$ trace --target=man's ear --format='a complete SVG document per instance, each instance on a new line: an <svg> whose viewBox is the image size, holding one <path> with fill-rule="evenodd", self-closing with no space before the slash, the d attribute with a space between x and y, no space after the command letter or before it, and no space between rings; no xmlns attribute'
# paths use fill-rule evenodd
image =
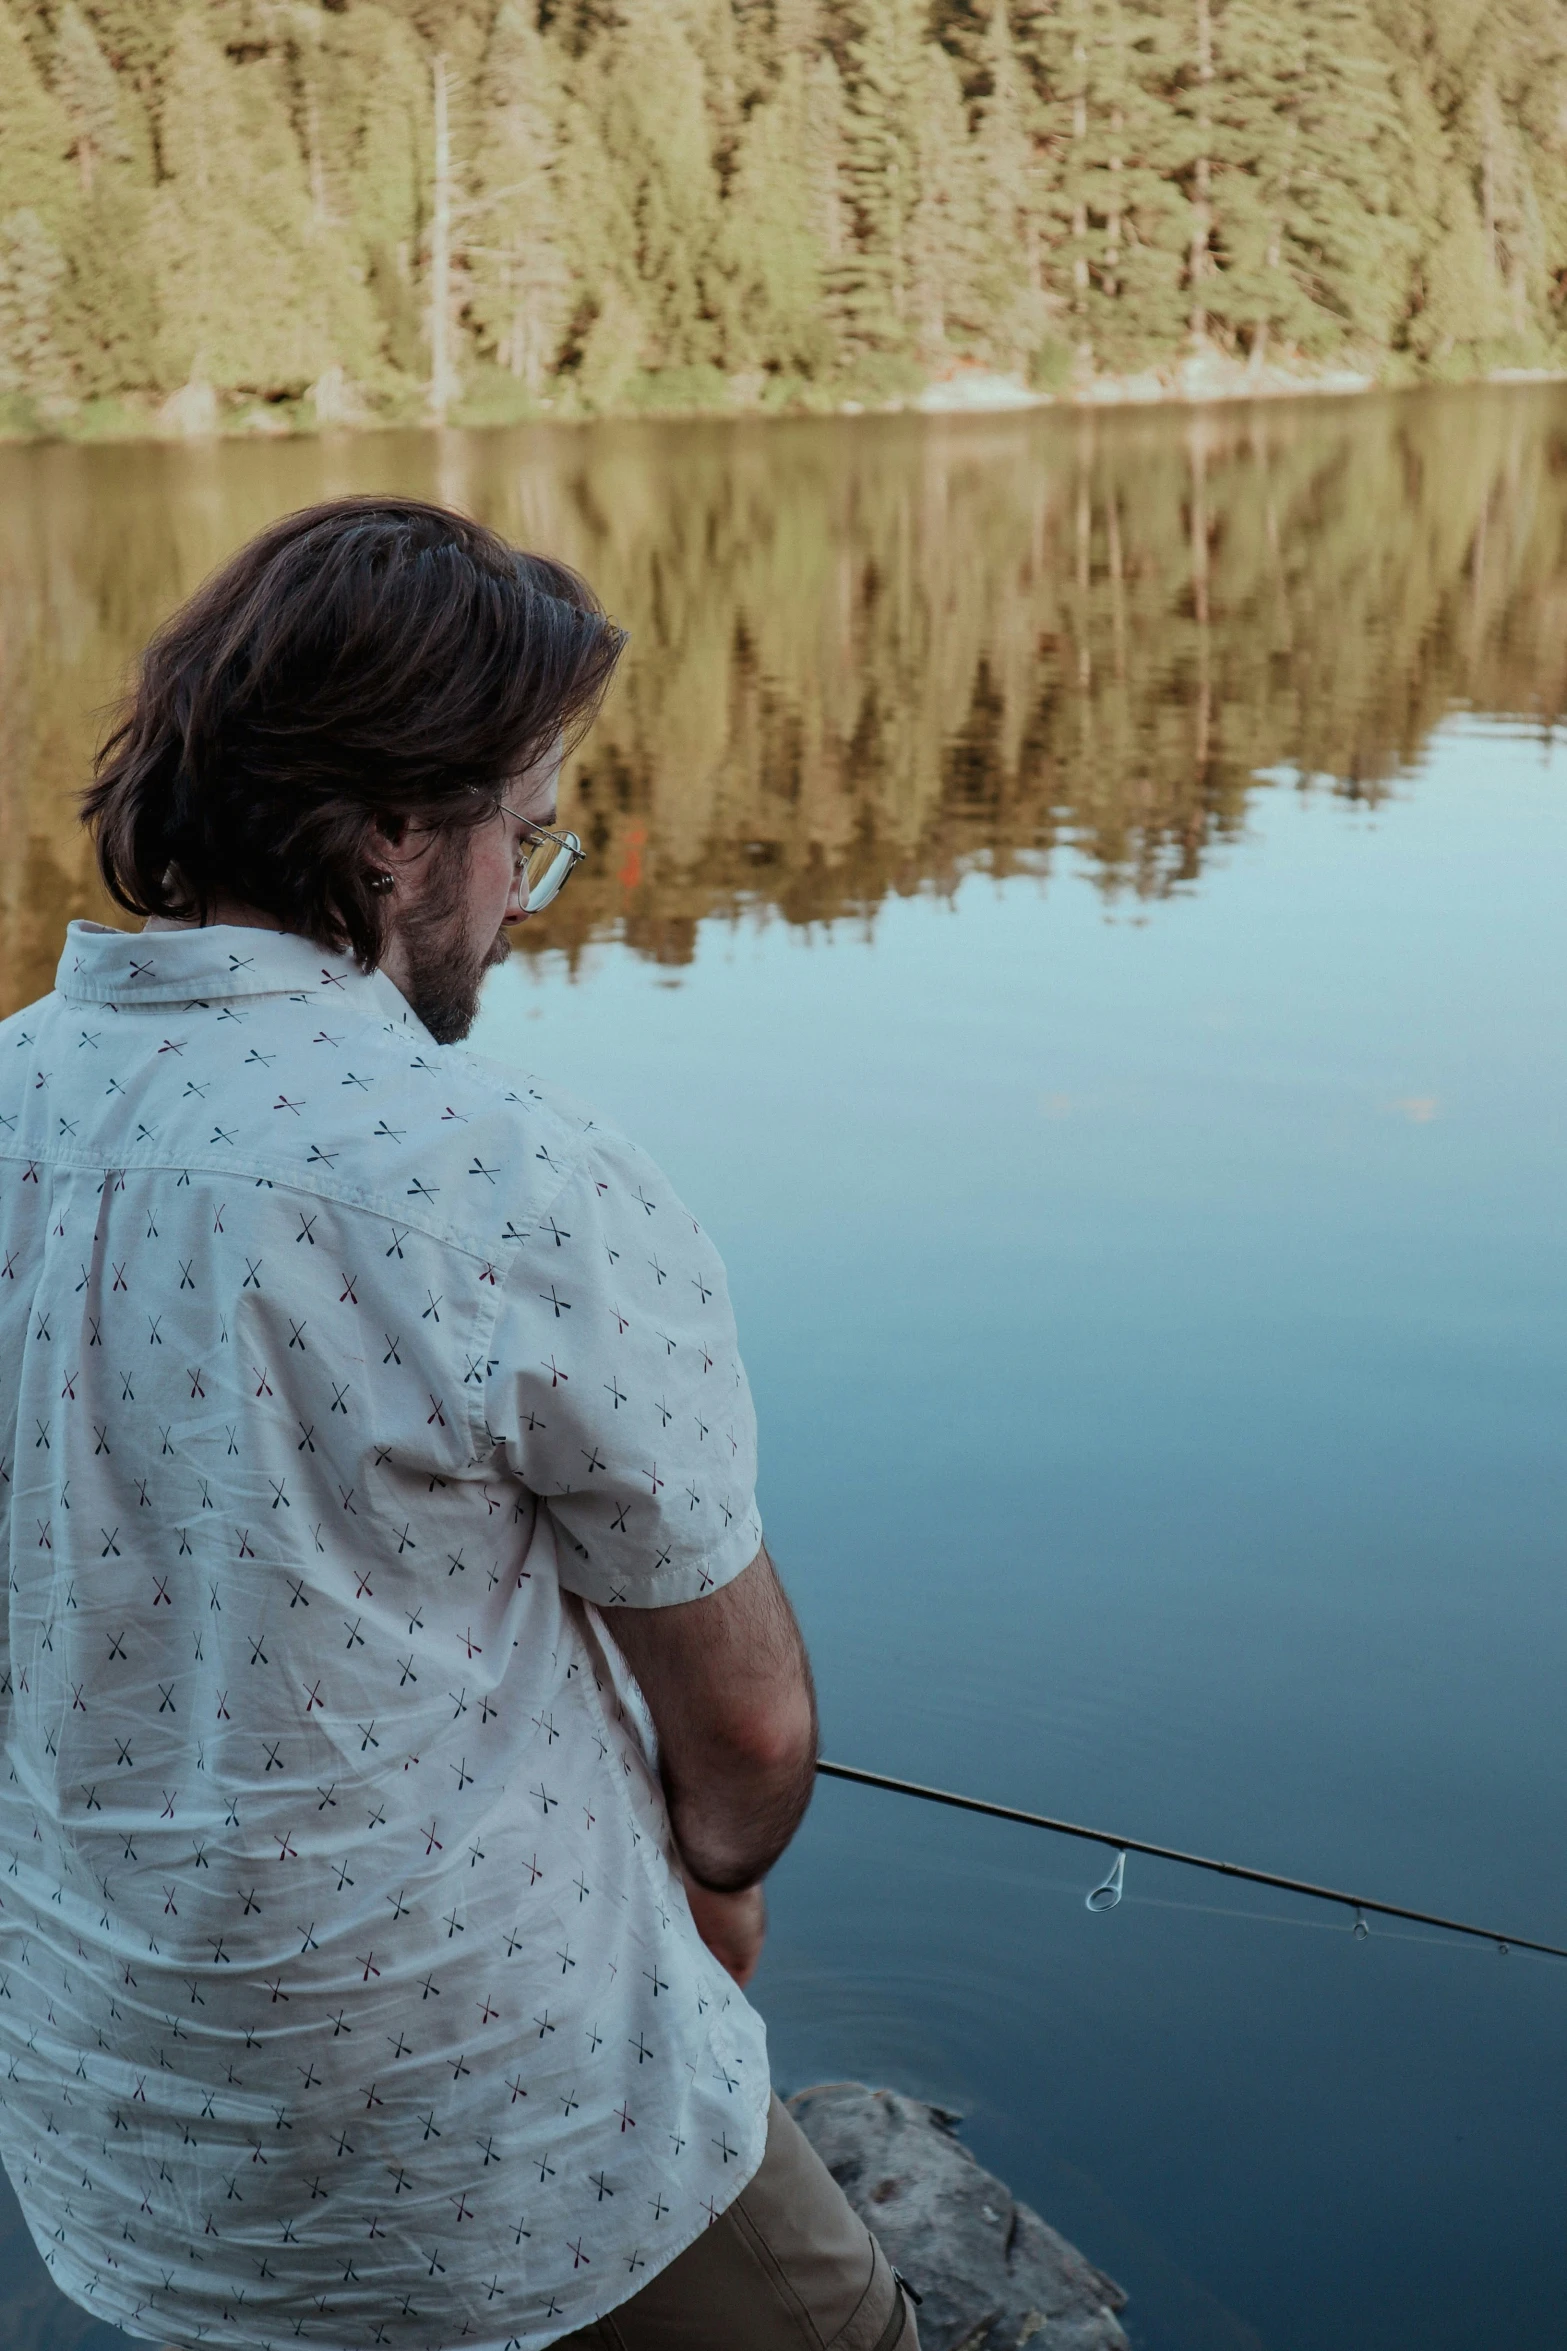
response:
<svg viewBox="0 0 1567 2351"><path fill-rule="evenodd" d="M398 877L420 862L428 852L431 836L421 834L406 816L387 813L374 818L368 846L372 862Z"/></svg>

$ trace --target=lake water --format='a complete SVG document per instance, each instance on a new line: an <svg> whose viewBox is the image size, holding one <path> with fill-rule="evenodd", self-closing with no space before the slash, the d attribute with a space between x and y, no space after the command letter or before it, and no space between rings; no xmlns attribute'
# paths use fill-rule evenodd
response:
<svg viewBox="0 0 1567 2351"><path fill-rule="evenodd" d="M159 450L0 450L0 989L7 1010L47 987L67 917L101 909L71 814L100 709L132 651L210 565L273 513L338 490L389 486L443 496L587 568L634 637L621 683L562 803L593 861L491 987L476 1043L592 1100L650 1146L725 1250L762 1421L764 1517L814 1648L828 1755L1565 1944L1567 1337L1563 984L1567 976L1567 395L1515 389L1209 412L627 427ZM774 1880L772 1943L757 1988L782 2086L855 2074L958 2108L974 2149L1133 2292L1126 2323L1144 2351L1449 2351L1562 2338L1567 1968L1383 1924L1357 1942L1343 1913L1132 1857L1119 1910L1087 1914L1102 1852L829 1782ZM122 2343L56 2299L5 2198L0 2336L19 2351Z"/></svg>

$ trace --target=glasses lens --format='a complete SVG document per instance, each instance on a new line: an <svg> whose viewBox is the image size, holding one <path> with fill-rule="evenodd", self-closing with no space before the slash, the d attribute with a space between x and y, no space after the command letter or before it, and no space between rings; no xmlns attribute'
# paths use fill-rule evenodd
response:
<svg viewBox="0 0 1567 2351"><path fill-rule="evenodd" d="M525 910L531 914L539 912L557 896L581 855L580 842L575 834L565 834L558 841L538 840L523 861L520 893Z"/></svg>

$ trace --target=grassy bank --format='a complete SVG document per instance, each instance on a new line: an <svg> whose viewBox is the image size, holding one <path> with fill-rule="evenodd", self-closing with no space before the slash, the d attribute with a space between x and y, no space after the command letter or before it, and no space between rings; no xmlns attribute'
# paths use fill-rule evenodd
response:
<svg viewBox="0 0 1567 2351"><path fill-rule="evenodd" d="M319 403L313 392L270 400L221 398L204 387L191 387L163 402L127 393L45 408L25 398L0 399L0 441L83 444L291 438L340 431L369 432L418 429L440 422L461 429L501 428L544 422L581 424L625 418L767 418L874 413L985 414L1053 407L1079 408L1346 395L1441 384L1567 381L1567 370L1548 368L1439 369L1384 364L1381 368L1251 366L1212 352L1117 374L1072 374L1051 385L975 368L929 377L902 365L825 384L790 378L733 379L707 367L638 375L609 404L589 404L567 383L548 396L531 394L497 369L464 388L439 420L417 387L397 399L344 398L337 388Z"/></svg>

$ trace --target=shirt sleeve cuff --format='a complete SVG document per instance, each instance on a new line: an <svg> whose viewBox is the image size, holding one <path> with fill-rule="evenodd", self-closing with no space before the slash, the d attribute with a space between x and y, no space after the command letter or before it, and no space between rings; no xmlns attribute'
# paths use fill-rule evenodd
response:
<svg viewBox="0 0 1567 2351"><path fill-rule="evenodd" d="M753 1561L762 1545L762 1524L754 1501L717 1544L705 1553L676 1553L665 1566L626 1567L587 1551L552 1511L557 1537L558 1575L562 1586L604 1610L611 1623L617 1607L658 1608L707 1597L735 1579Z"/></svg>

